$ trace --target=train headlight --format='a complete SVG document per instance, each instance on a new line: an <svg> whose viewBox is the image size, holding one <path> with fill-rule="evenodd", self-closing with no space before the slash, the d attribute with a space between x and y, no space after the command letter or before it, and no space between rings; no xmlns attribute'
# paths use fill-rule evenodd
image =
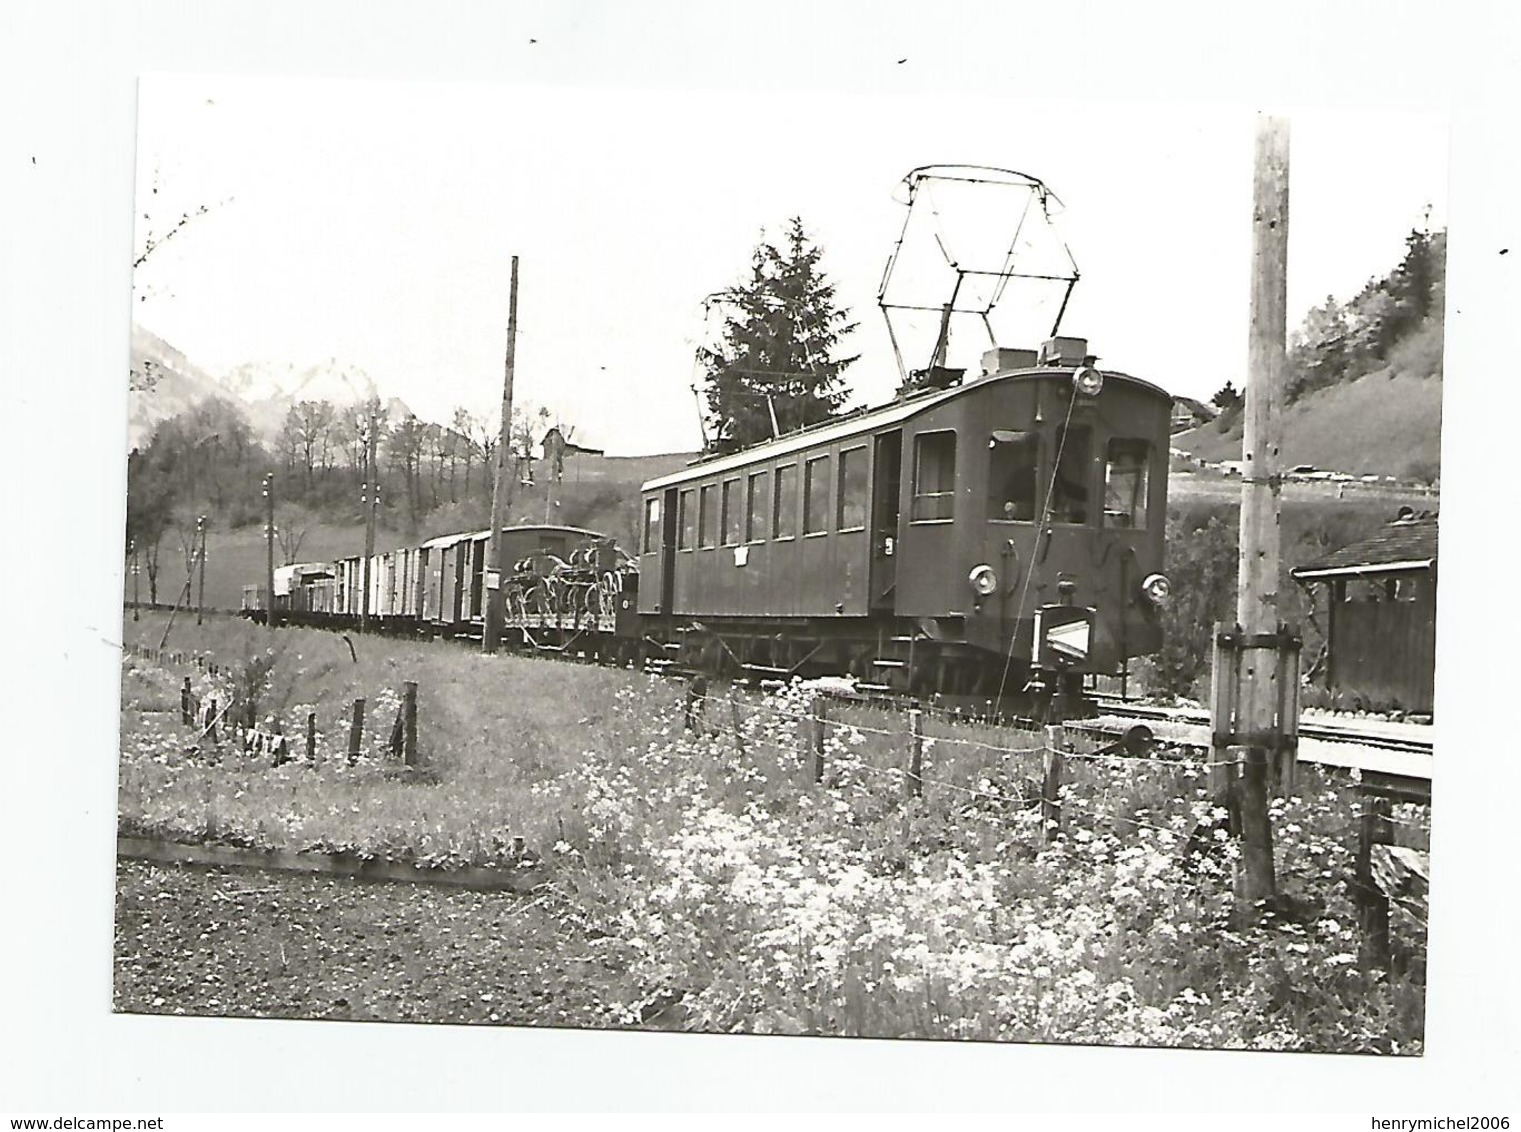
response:
<svg viewBox="0 0 1521 1132"><path fill-rule="evenodd" d="M1156 606L1165 605L1171 596L1171 583L1165 575L1158 573L1153 573L1144 579L1141 587L1143 595Z"/></svg>
<svg viewBox="0 0 1521 1132"><path fill-rule="evenodd" d="M971 570L968 576L968 583L972 589L980 598L990 596L996 591L998 584L998 578L996 572L989 564L979 564Z"/></svg>
<svg viewBox="0 0 1521 1132"><path fill-rule="evenodd" d="M1073 376L1073 384L1077 392L1085 396L1093 397L1098 395L1102 389L1104 381L1103 374L1095 367L1088 364L1078 369Z"/></svg>

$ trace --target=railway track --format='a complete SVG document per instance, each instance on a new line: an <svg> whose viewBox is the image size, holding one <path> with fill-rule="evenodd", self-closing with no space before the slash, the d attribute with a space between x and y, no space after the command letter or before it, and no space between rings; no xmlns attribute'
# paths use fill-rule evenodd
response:
<svg viewBox="0 0 1521 1132"><path fill-rule="evenodd" d="M1368 748L1431 756L1433 749L1432 738L1389 730L1390 724L1382 724L1380 729L1308 721L1302 716L1299 725L1299 738L1328 743L1348 744ZM1207 746L1210 718L1207 712L1140 705L1099 696L1098 701L1104 715L1147 721L1163 721L1204 728L1203 745ZM1413 728L1417 725L1391 725L1397 727Z"/></svg>

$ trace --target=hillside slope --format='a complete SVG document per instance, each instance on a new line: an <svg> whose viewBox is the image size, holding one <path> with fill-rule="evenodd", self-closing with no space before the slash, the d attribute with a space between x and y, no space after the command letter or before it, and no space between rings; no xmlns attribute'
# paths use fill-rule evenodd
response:
<svg viewBox="0 0 1521 1132"><path fill-rule="evenodd" d="M135 381L141 381L150 388L133 388L128 394L128 450L145 445L155 426L160 422L187 410L212 396L225 396L226 391L216 380L189 360L183 353L147 329L134 323L131 336L131 366Z"/></svg>
<svg viewBox="0 0 1521 1132"><path fill-rule="evenodd" d="M1284 409L1282 467L1306 464L1333 471L1406 477L1419 470L1439 468L1442 388L1441 327L1439 323L1427 326L1400 344L1385 367L1352 380L1308 392ZM1242 459L1242 422L1239 412L1231 412L1206 425L1174 436L1171 446L1210 462Z"/></svg>

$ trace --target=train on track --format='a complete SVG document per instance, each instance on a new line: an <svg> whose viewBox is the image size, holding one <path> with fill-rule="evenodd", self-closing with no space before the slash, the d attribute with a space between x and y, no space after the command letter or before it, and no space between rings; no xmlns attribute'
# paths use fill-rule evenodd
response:
<svg viewBox="0 0 1521 1132"><path fill-rule="evenodd" d="M503 590L504 647L578 653L628 664L646 663L736 678L849 675L866 688L994 710L1081 713L1088 677L1112 674L1161 645L1160 609L1171 591L1163 567L1171 396L1154 384L1122 373L1099 371L1084 339L1057 336L1035 350L990 349L975 376L941 370L933 387L730 454L708 457L643 485L639 544L626 550L597 532L555 525L504 528L502 575L487 567L488 531L448 536L370 559L356 558L282 567L274 584L279 621L331 626L357 624L365 610L377 630L480 639L490 591ZM264 587L245 588L244 612L267 617Z"/></svg>

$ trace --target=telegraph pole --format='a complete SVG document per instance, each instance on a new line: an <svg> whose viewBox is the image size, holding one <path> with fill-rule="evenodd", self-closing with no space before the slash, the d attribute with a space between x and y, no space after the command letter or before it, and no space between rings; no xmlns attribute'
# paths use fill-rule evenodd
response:
<svg viewBox="0 0 1521 1132"><path fill-rule="evenodd" d="M362 572L361 623L361 632L367 632L370 612L371 577L371 560L374 555L376 515L380 490L376 464L377 423L374 412L369 411L364 422L366 451L366 479L362 486L361 502L364 511L365 531L365 543Z"/></svg>
<svg viewBox="0 0 1521 1132"><path fill-rule="evenodd" d="M199 578L197 604L197 625L201 626L203 619L205 574L206 564L206 531L207 517L203 515L198 518L197 524L199 568Z"/></svg>
<svg viewBox="0 0 1521 1132"><path fill-rule="evenodd" d="M275 628L276 620L274 582L274 539L275 535L274 512L274 473L265 473L263 493L266 503L266 552L267 624L271 631Z"/></svg>
<svg viewBox="0 0 1521 1132"><path fill-rule="evenodd" d="M485 567L485 598L483 606L483 651L489 654L497 651L500 641L504 610L502 547L501 530L505 520L508 491L507 477L512 473L510 455L512 398L515 363L515 341L517 325L518 257L514 255L511 259L508 326L505 359L501 425L492 495L491 521Z"/></svg>
<svg viewBox="0 0 1521 1132"><path fill-rule="evenodd" d="M1298 635L1281 621L1279 607L1282 404L1285 380L1286 292L1289 207L1289 126L1286 119L1258 116L1254 173L1253 258L1247 387L1245 397L1237 624L1230 630L1217 626L1213 704L1212 782L1234 796L1242 845L1241 897L1252 903L1275 894L1272 832L1267 809L1271 789L1287 789L1292 780L1297 731ZM1237 767L1225 757L1232 746L1242 753Z"/></svg>

